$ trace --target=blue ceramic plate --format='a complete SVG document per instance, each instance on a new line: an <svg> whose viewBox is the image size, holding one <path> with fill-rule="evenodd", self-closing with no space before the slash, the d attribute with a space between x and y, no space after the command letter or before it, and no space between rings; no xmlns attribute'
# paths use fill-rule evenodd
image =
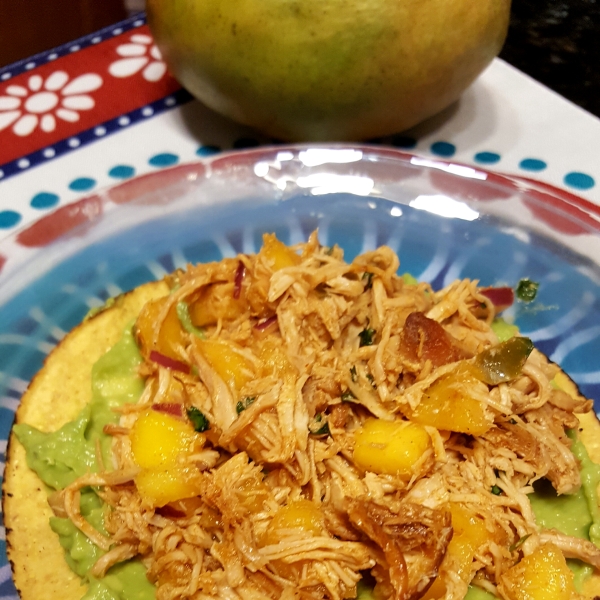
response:
<svg viewBox="0 0 600 600"><path fill-rule="evenodd" d="M586 395L600 402L600 234L597 207L564 192L545 186L443 161L432 161L390 149L344 146L308 147L292 146L233 153L137 178L57 211L0 243L0 450L3 454L20 396L53 347L93 307L102 305L106 299L191 262L210 261L259 250L262 232L274 232L286 243L302 242L317 227L322 244L342 246L347 259L384 243L400 255L401 269L440 288L457 278L476 278L484 285L515 285L524 277L539 283L539 292L533 303L517 302L506 314L543 351L570 373ZM0 599L16 597L5 551L3 529L0 547Z"/></svg>

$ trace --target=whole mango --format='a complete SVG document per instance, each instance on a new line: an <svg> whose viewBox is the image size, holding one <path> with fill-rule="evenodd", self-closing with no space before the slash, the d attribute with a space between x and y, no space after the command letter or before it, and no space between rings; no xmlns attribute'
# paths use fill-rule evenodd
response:
<svg viewBox="0 0 600 600"><path fill-rule="evenodd" d="M146 0L150 28L171 71L192 94L214 110L276 138L295 141L358 140L401 132L452 104L499 52L506 36L511 0Z"/></svg>

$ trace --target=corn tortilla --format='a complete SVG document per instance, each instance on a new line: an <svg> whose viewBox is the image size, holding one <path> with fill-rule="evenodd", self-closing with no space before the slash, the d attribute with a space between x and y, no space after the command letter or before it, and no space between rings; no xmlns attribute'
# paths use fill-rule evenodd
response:
<svg viewBox="0 0 600 600"><path fill-rule="evenodd" d="M169 293L165 282L154 282L142 286L116 299L113 305L85 321L70 332L47 358L43 367L33 380L23 397L16 415L16 422L29 424L43 431L55 431L74 418L91 399L91 372L93 364L119 340L126 325L133 321L146 301ZM24 448L11 433L8 447L3 492L7 553L12 566L14 582L23 600L38 600L42 598L60 598L64 600L79 600L85 591L78 576L67 566L58 536L50 529L49 520L53 514L48 504L46 487L27 466Z"/></svg>

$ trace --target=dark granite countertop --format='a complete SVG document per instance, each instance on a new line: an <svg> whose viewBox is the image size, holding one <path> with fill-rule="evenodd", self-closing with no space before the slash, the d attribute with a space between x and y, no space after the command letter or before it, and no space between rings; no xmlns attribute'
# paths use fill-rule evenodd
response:
<svg viewBox="0 0 600 600"><path fill-rule="evenodd" d="M600 0L513 0L508 38L500 57L527 74L600 118Z"/></svg>

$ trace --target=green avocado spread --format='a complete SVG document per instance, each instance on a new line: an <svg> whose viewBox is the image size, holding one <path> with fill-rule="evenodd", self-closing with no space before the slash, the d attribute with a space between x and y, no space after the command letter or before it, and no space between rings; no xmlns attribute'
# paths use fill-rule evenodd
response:
<svg viewBox="0 0 600 600"><path fill-rule="evenodd" d="M118 422L118 415L112 409L127 403L137 402L143 390L143 381L137 374L137 368L142 359L129 327L115 346L98 360L92 370L92 400L75 419L55 432L45 433L25 424L19 424L14 427L15 434L26 450L28 465L52 491L62 489L87 472L97 472L96 446L100 444L104 466L112 464L110 449L111 437L103 433L104 425ZM86 574L104 552L75 527L69 519L53 517L49 521L52 530L58 534L69 567L90 585L82 600L155 600L155 587L146 579L145 568L140 561L133 560L116 565L101 580L90 577ZM99 531L105 533L103 523L104 507L102 501L92 488L85 488L81 494L81 514Z"/></svg>
<svg viewBox="0 0 600 600"><path fill-rule="evenodd" d="M553 528L565 534L589 540L600 547L599 529L600 525L600 514L596 492L600 479L600 466L593 462L590 458L583 443L577 439L576 432L570 430L569 435L573 441L572 449L573 453L580 463L582 485L576 494L557 496L551 485L545 481L539 482L535 487L535 492L529 496L530 501L538 524L545 528ZM575 584L580 592L584 580L592 574L594 568L578 560L568 560L569 565L575 576Z"/></svg>
<svg viewBox="0 0 600 600"><path fill-rule="evenodd" d="M518 327L508 322L502 318L498 317L492 322L491 326L493 331L496 335L499 342L503 342L515 336L518 332Z"/></svg>
<svg viewBox="0 0 600 600"><path fill-rule="evenodd" d="M143 382L135 370L142 360L129 327L119 342L94 365L92 373L92 402L85 407L74 421L68 423L56 432L44 433L27 425L19 424L14 427L15 434L26 450L29 465L51 490L62 489L78 477L90 471L98 471L95 452L98 439L101 446L104 464L111 465L110 447L111 437L103 433L103 426L117 422L118 416L111 408L130 402L137 402L143 390ZM544 528L554 528L567 534L591 540L600 546L600 512L595 491L600 481L600 466L591 461L582 443L576 439L575 433L571 432L573 440L573 452L581 463L582 487L577 493L567 496L557 496L549 484L541 482L529 497L538 523ZM58 535L69 567L90 585L82 600L154 600L156 588L146 579L144 566L137 560L128 561L112 567L104 578L97 580L86 574L103 552L96 546L67 519L52 517L49 525ZM103 502L92 488L87 488L81 495L81 513L94 527L103 533ZM578 561L569 560L578 589L592 572L592 568ZM467 600L489 600L495 598L490 593L472 586L466 596ZM358 599L369 600L372 596L372 591L363 585L359 590ZM511 337L514 331L501 329L505 337Z"/></svg>

